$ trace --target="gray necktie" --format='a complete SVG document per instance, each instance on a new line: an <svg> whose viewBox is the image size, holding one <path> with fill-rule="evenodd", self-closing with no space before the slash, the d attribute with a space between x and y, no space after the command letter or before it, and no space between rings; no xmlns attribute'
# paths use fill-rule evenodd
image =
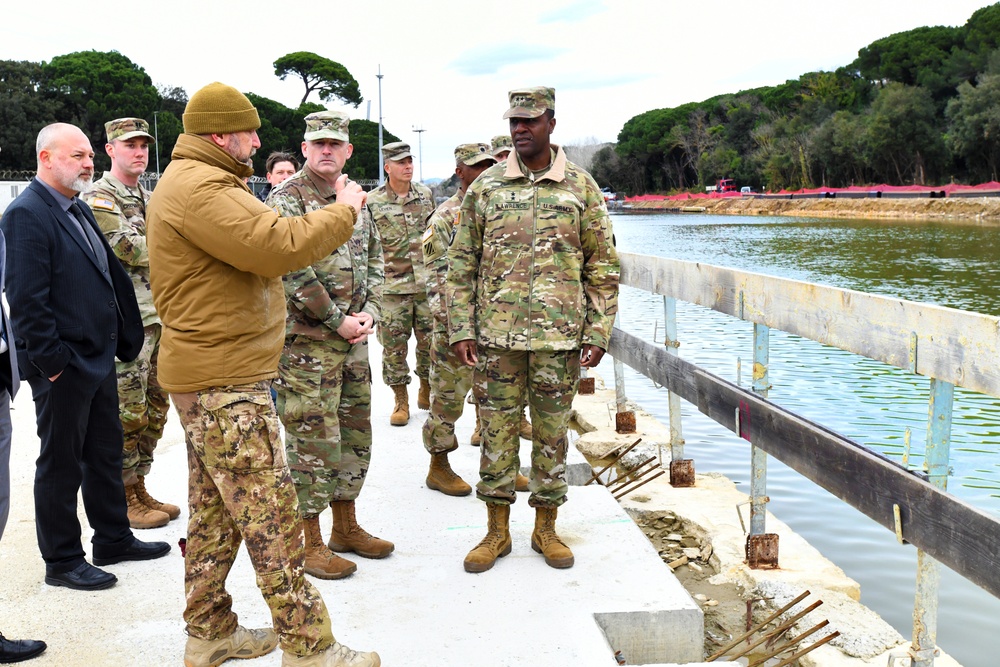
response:
<svg viewBox="0 0 1000 667"><path fill-rule="evenodd" d="M107 259L103 245L76 201L74 201L71 205L69 210L76 218L93 253L102 272L107 272Z"/></svg>

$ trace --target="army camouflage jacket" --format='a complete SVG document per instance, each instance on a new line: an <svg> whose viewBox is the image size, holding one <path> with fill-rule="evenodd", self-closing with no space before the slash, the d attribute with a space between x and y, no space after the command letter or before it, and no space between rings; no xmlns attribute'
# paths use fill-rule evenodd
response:
<svg viewBox="0 0 1000 667"><path fill-rule="evenodd" d="M282 278L288 306L286 335L299 334L313 339L339 341L345 352L351 345L336 332L346 315L361 312L369 313L377 324L381 310L381 291L384 278L382 249L377 230L364 209L356 222L350 240L326 257L300 270L291 272ZM305 165L301 170L271 190L266 201L281 217L300 216L336 201L334 189Z"/></svg>
<svg viewBox="0 0 1000 667"><path fill-rule="evenodd" d="M369 193L367 203L381 240L385 263L385 282L383 288L383 294L410 294L422 292L426 289L426 273L423 265L421 239L428 218L434 211L433 197L429 189L418 183L411 182L407 197L398 197L387 183Z"/></svg>
<svg viewBox="0 0 1000 667"><path fill-rule="evenodd" d="M427 274L427 286L428 304L434 318L447 326L448 319L445 295L448 266L447 252L454 234L458 214L465 192L460 190L437 208L430 218L422 239L422 245L424 264Z"/></svg>
<svg viewBox="0 0 1000 667"><path fill-rule="evenodd" d="M91 187L82 197L91 208L98 224L106 237L113 251L129 274L133 284L144 327L161 322L154 307L149 281L149 264L146 240L146 225L145 216L149 193L138 183L136 192L131 190L107 171L100 180L94 182Z"/></svg>
<svg viewBox="0 0 1000 667"><path fill-rule="evenodd" d="M170 163L150 198L147 218L152 294L164 327L159 352L158 381L168 392L183 393L255 382L276 377L287 316L281 276L322 259L351 238L356 216L351 206L334 205L296 217L281 217L255 197L243 180L253 174L251 168L206 139L186 133L179 136Z"/></svg>
<svg viewBox="0 0 1000 667"><path fill-rule="evenodd" d="M568 351L589 343L607 349L617 308L619 268L610 219L602 196L592 176L567 160L563 149L553 145L556 154L548 171L534 178L513 152L507 161L486 169L470 187L460 210L458 228L449 253L448 291L451 344L471 339L486 347L514 350Z"/></svg>

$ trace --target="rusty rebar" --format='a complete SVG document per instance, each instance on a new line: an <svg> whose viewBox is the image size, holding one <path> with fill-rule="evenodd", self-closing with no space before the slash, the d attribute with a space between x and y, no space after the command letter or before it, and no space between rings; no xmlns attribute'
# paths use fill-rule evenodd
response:
<svg viewBox="0 0 1000 667"><path fill-rule="evenodd" d="M758 630L770 622L807 597L811 592L807 590L763 621L749 630L744 634L735 639L729 644L719 651L707 658L705 662L710 662L715 660L723 655L728 651L752 635Z"/></svg>
<svg viewBox="0 0 1000 667"><path fill-rule="evenodd" d="M747 667L757 667L763 664L767 660L788 650L798 644L803 640L829 624L829 620L823 620L822 622L811 628L800 635L790 640L779 648L751 663ZM760 639L754 647L760 643L768 639L768 635ZM731 657L741 657L739 655Z"/></svg>
<svg viewBox="0 0 1000 667"><path fill-rule="evenodd" d="M647 483L656 479L661 476L667 472L662 470L656 474L643 480L637 485L630 489L625 490L618 493L613 496L614 500L618 500L626 495L636 490Z"/></svg>
<svg viewBox="0 0 1000 667"><path fill-rule="evenodd" d="M621 460L622 457L641 442L642 438L638 438L635 442L622 452L603 468L592 475L592 477L583 485L585 486L590 484L595 481L599 481L599 476Z"/></svg>
<svg viewBox="0 0 1000 667"><path fill-rule="evenodd" d="M786 667L800 657L823 645L840 635L839 631L836 631L831 634L816 642L807 648L797 652L777 665L775 667Z"/></svg>
<svg viewBox="0 0 1000 667"><path fill-rule="evenodd" d="M632 475L637 475L637 479L648 472L648 470L641 473L639 471L648 464L655 461L657 457L653 456L644 461L632 470L624 473L613 480L607 482L606 486L610 488L612 486ZM656 467L655 465L651 469Z"/></svg>

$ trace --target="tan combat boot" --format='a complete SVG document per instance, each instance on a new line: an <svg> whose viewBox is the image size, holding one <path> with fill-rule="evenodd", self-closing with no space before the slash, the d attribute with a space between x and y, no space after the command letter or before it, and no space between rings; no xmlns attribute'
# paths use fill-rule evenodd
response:
<svg viewBox="0 0 1000 667"><path fill-rule="evenodd" d="M375 652L362 652L354 651L336 641L335 643L320 653L307 656L296 656L285 651L282 661L282 667L381 667L381 661L379 655Z"/></svg>
<svg viewBox="0 0 1000 667"><path fill-rule="evenodd" d="M125 495L129 524L132 529L145 529L156 528L164 526L169 522L170 518L167 513L147 507L139 498L137 494L138 484L125 486Z"/></svg>
<svg viewBox="0 0 1000 667"><path fill-rule="evenodd" d="M418 409L426 410L430 410L430 388L428 380L424 378L421 378L418 392L417 405Z"/></svg>
<svg viewBox="0 0 1000 667"><path fill-rule="evenodd" d="M482 424L480 416L480 409L477 404L475 407L476 418L476 422L473 433L471 437L470 444L473 446L481 446L482 440L482 433L481 435Z"/></svg>
<svg viewBox="0 0 1000 667"><path fill-rule="evenodd" d="M505 556L511 552L512 543L509 531L509 525L510 505L506 503L487 503L488 519L487 534L479 544L469 552L464 561L464 569L468 572L478 573L486 571L492 568L497 558Z"/></svg>
<svg viewBox="0 0 1000 667"><path fill-rule="evenodd" d="M333 513L333 523L332 534L328 545L331 550L337 552L353 552L363 557L377 559L387 557L394 549L394 543L372 536L357 524L355 513L355 501L334 501L330 503Z"/></svg>
<svg viewBox="0 0 1000 667"><path fill-rule="evenodd" d="M528 477L519 472L516 474L515 485L515 492L525 492L529 491L529 483L530 481Z"/></svg>
<svg viewBox="0 0 1000 667"><path fill-rule="evenodd" d="M395 397L395 403L394 410L390 417L390 424L394 426L403 426L407 424L409 420L408 396L407 385L401 384L399 385L392 385Z"/></svg>
<svg viewBox="0 0 1000 667"><path fill-rule="evenodd" d="M303 519L305 539L305 554L304 571L309 574L321 579L338 579L346 577L354 573L357 569L356 564L333 553L323 541L318 516Z"/></svg>
<svg viewBox="0 0 1000 667"><path fill-rule="evenodd" d="M557 515L557 508L544 508L538 507L536 511L535 526L531 538L531 544L534 551L543 554L546 563L553 568L568 568L574 565L574 557L571 550L561 540L555 531L555 523Z"/></svg>
<svg viewBox="0 0 1000 667"><path fill-rule="evenodd" d="M180 508L175 505L161 502L150 496L145 487L144 482L144 476L138 476L138 481L136 485L136 496L145 506L151 509L166 513L171 521L178 518L180 514Z"/></svg>
<svg viewBox="0 0 1000 667"><path fill-rule="evenodd" d="M519 428L519 437L528 440L532 440L533 434L532 426L527 419L526 415L522 412L520 425Z"/></svg>
<svg viewBox="0 0 1000 667"><path fill-rule="evenodd" d="M431 454L430 468L426 480L426 484L429 489L437 490L447 495L454 496L468 496L471 492L471 486L455 473L450 465L447 452Z"/></svg>
<svg viewBox="0 0 1000 667"><path fill-rule="evenodd" d="M239 625L231 635L217 640L206 640L188 636L184 657L184 667L216 667L231 658L247 659L259 657L272 651L278 644L277 634L271 629L247 629Z"/></svg>

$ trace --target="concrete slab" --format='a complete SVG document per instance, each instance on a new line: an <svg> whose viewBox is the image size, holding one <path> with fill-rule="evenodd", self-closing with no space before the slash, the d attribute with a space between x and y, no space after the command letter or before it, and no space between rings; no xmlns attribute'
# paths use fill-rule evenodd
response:
<svg viewBox="0 0 1000 667"><path fill-rule="evenodd" d="M613 650L622 650L629 664L686 663L701 660L702 613L624 511L602 487L573 487L559 517L559 531L577 555L574 568L554 570L529 548L534 516L523 495L512 509L513 552L485 574L464 573L462 558L484 535L486 511L476 497L450 498L423 486L429 459L421 444L420 427L427 413L415 410L407 427L389 427L392 393L381 383L378 345L372 348L374 453L371 471L358 505L358 519L370 532L396 542L396 550L388 559L373 561L357 558L358 573L343 581L313 581L324 595L337 639L354 649L379 651L385 665L473 665L491 667L534 665L614 666ZM32 482L38 447L30 392L24 391L15 401L11 517L0 547L4 573L0 580L1 631L10 638L46 639L50 649L30 664L42 666L164 665L180 663L184 646L183 561L175 544L185 535L187 512L164 528L136 532L141 539L169 541L175 549L164 559L108 567L120 578L115 588L89 593L46 586L35 540ZM171 415L147 485L155 497L184 506L187 486L186 453L176 414ZM242 623L249 627L270 626L270 617L243 549L227 582ZM451 457L455 470L471 483L477 479L479 449L467 445L474 423L471 408L458 424L459 449ZM245 665L280 665L280 652L275 652ZM91 535L80 505L86 550ZM320 518L324 534L329 535L329 513ZM522 441L522 460L526 460L530 445Z"/></svg>

